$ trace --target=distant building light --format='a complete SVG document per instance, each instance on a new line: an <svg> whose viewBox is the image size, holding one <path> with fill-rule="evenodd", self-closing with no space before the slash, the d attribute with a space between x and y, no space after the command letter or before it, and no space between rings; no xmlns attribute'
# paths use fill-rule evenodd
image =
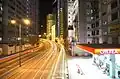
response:
<svg viewBox="0 0 120 79"><path fill-rule="evenodd" d="M107 24L106 20L103 24Z"/></svg>
<svg viewBox="0 0 120 79"><path fill-rule="evenodd" d="M2 38L0 36L0 41L2 41Z"/></svg>
<svg viewBox="0 0 120 79"><path fill-rule="evenodd" d="M3 11L3 9L4 8L0 7L1 11Z"/></svg>
<svg viewBox="0 0 120 79"><path fill-rule="evenodd" d="M89 15L89 12L86 13Z"/></svg>
<svg viewBox="0 0 120 79"><path fill-rule="evenodd" d="M91 13L93 13L93 10L91 10Z"/></svg>
<svg viewBox="0 0 120 79"><path fill-rule="evenodd" d="M21 37L16 38L19 40L21 40Z"/></svg>
<svg viewBox="0 0 120 79"><path fill-rule="evenodd" d="M38 36L41 37L41 35Z"/></svg>
<svg viewBox="0 0 120 79"><path fill-rule="evenodd" d="M93 17L90 18L93 19Z"/></svg>
<svg viewBox="0 0 120 79"><path fill-rule="evenodd" d="M104 32L104 35L107 35L107 32Z"/></svg>
<svg viewBox="0 0 120 79"><path fill-rule="evenodd" d="M43 27L43 25L40 26Z"/></svg>

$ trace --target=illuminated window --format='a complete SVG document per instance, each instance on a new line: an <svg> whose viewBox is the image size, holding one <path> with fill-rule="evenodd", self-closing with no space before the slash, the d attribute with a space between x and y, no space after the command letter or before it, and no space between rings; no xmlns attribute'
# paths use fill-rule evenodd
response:
<svg viewBox="0 0 120 79"><path fill-rule="evenodd" d="M1 6L0 8L1 12L3 9Z"/></svg>
<svg viewBox="0 0 120 79"><path fill-rule="evenodd" d="M90 18L93 19L93 17Z"/></svg>
<svg viewBox="0 0 120 79"><path fill-rule="evenodd" d="M91 10L91 13L93 13L93 10Z"/></svg>

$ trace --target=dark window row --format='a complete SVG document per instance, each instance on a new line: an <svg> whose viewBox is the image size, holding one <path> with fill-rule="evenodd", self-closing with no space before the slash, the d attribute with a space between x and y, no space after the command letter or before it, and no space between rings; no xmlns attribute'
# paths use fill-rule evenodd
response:
<svg viewBox="0 0 120 79"><path fill-rule="evenodd" d="M114 0L111 4L111 9L113 9L117 7L117 0Z"/></svg>
<svg viewBox="0 0 120 79"><path fill-rule="evenodd" d="M2 0L0 0L0 3L2 3Z"/></svg>
<svg viewBox="0 0 120 79"><path fill-rule="evenodd" d="M92 31L92 35L99 35L99 30L95 30L97 31Z"/></svg>
<svg viewBox="0 0 120 79"><path fill-rule="evenodd" d="M10 4L8 4L8 8L9 7L14 10L15 10L15 7Z"/></svg>
<svg viewBox="0 0 120 79"><path fill-rule="evenodd" d="M103 11L102 16L106 15L106 12L104 12Z"/></svg>
<svg viewBox="0 0 120 79"><path fill-rule="evenodd" d="M97 14L96 17L96 19L99 18L99 14Z"/></svg>
<svg viewBox="0 0 120 79"><path fill-rule="evenodd" d="M118 17L118 12L114 12L116 13L112 13L112 21L117 19Z"/></svg>
<svg viewBox="0 0 120 79"><path fill-rule="evenodd" d="M95 31L92 31L92 35L95 35Z"/></svg>
<svg viewBox="0 0 120 79"><path fill-rule="evenodd" d="M93 24L92 23L91 28L95 28L95 24Z"/></svg>
<svg viewBox="0 0 120 79"><path fill-rule="evenodd" d="M99 27L99 21L97 21L97 22L91 25L91 28Z"/></svg>

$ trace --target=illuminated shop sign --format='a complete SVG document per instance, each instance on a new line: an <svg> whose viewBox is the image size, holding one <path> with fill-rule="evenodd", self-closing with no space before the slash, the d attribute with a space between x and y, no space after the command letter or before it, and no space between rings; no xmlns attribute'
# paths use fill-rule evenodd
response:
<svg viewBox="0 0 120 79"><path fill-rule="evenodd" d="M117 54L118 52L114 49L104 49L100 51L100 54Z"/></svg>
<svg viewBox="0 0 120 79"><path fill-rule="evenodd" d="M95 54L102 54L100 55L109 54L119 54L120 53L120 49L95 49Z"/></svg>

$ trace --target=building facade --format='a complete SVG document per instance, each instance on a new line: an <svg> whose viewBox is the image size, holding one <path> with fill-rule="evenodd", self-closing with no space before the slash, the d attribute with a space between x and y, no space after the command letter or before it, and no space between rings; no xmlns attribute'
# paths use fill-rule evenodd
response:
<svg viewBox="0 0 120 79"><path fill-rule="evenodd" d="M101 22L101 20L100 15L98 9L99 11L99 1L97 0L88 0L86 3L86 17L87 15L86 19L87 25L86 24L87 34L87 43L99 43L100 38L102 38L100 33L102 33L100 26L101 26L99 22Z"/></svg>
<svg viewBox="0 0 120 79"><path fill-rule="evenodd" d="M74 1L70 0L68 0L68 21L67 19L68 23L68 36L69 44L71 42L73 37L75 37L74 33L76 32L74 31L75 29L73 26L73 14L72 16L73 12L73 5Z"/></svg>
<svg viewBox="0 0 120 79"><path fill-rule="evenodd" d="M51 28L55 25L54 16L53 14L48 14L47 17L47 34L46 32L47 36L47 39L52 39L52 35L53 33L52 32L53 28Z"/></svg>
<svg viewBox="0 0 120 79"><path fill-rule="evenodd" d="M36 35L40 34L39 33L39 26L40 28L39 21L39 0L30 0L30 2L29 7L31 8L27 10L30 10L27 12L30 12L28 17L32 18L32 25L30 26L33 26L29 28L31 28L31 34ZM28 0L28 1L29 1L29 0Z"/></svg>
<svg viewBox="0 0 120 79"><path fill-rule="evenodd" d="M97 44L102 43L116 44L120 44L119 29L118 29L120 25L119 26L120 18L120 10L118 9L120 6L120 1L118 0L101 0L103 1L99 0L88 0L86 4L87 4L86 15L87 15L86 19L87 17L87 43L95 43L95 44L99 43Z"/></svg>
<svg viewBox="0 0 120 79"><path fill-rule="evenodd" d="M85 12L85 7L84 3L85 5L85 0L69 0L68 5L68 24L71 28L72 26L72 28L74 32L72 33L74 33L73 36L76 40L77 42L82 43L86 43L86 22L85 17L86 19Z"/></svg>
<svg viewBox="0 0 120 79"><path fill-rule="evenodd" d="M118 44L120 43L119 30L120 29L118 29L120 25L119 26L120 18L120 11L119 9L120 5L120 1L118 0L68 0L68 25L73 27L75 32L75 38L80 42L78 43L99 44L105 43L114 44Z"/></svg>
<svg viewBox="0 0 120 79"><path fill-rule="evenodd" d="M0 3L1 9L1 15L2 15L1 17L2 19L0 23L1 23L0 26L2 30L0 33L2 41L1 42L4 54L8 54L9 52L9 47L13 46L17 44L18 44L19 32L19 27L21 24L21 31L22 43L24 43L28 41L27 39L26 39L29 34L33 34L31 33L33 32L31 28L34 28L32 27L37 28L33 26L33 23L37 22L36 21L36 19L32 18L37 16L37 13L33 14L32 13L33 10L38 4L37 5L33 3L37 3L38 0L34 1L34 2L31 0L32 1L28 0L2 0L0 1L1 5ZM24 19L27 18L31 21L30 25L28 25L28 26L24 24L22 20ZM15 20L16 22L14 25L13 23L12 25L11 20ZM13 52L15 51L11 52L11 53L15 53ZM37 11L39 10L34 10Z"/></svg>
<svg viewBox="0 0 120 79"><path fill-rule="evenodd" d="M110 3L107 5L108 7L108 11L106 15L108 14L108 19L107 20L108 24L107 22L108 28L108 38L107 39L109 44L120 44L120 29L119 31L120 25L120 8L119 10L120 6L120 0L113 0L110 2L110 0L109 0L105 3Z"/></svg>
<svg viewBox="0 0 120 79"><path fill-rule="evenodd" d="M73 1L72 0L68 0L68 26L72 26L72 19L73 7Z"/></svg>
<svg viewBox="0 0 120 79"><path fill-rule="evenodd" d="M68 35L68 24L66 23L68 23L67 19L68 15L67 16L68 10L68 5L67 7L68 3L68 0L55 0L55 1L53 4L54 11L53 9L54 12L53 13L55 14L56 18L56 37L59 38L63 39L63 37L65 41L66 40Z"/></svg>

